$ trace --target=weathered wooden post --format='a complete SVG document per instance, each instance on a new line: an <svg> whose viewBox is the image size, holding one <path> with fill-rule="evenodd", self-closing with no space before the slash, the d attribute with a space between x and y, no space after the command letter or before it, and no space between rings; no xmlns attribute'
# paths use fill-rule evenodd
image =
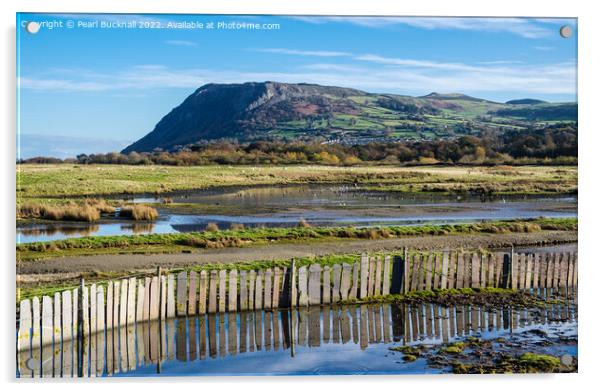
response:
<svg viewBox="0 0 602 391"><path fill-rule="evenodd" d="M514 246L512 244L511 248L510 263L511 288L513 289L517 289L518 287L518 263L516 257Z"/></svg>
<svg viewBox="0 0 602 391"><path fill-rule="evenodd" d="M512 286L512 253L508 254L504 252L503 257L502 274L503 278L503 282L502 286L507 289L511 288Z"/></svg>
<svg viewBox="0 0 602 391"><path fill-rule="evenodd" d="M385 295L389 295L390 293L391 279L391 257L387 255L384 259L383 272L383 277L382 294Z"/></svg>
<svg viewBox="0 0 602 391"><path fill-rule="evenodd" d="M405 246L403 249L403 292L404 294L409 292L409 263L408 250Z"/></svg>
<svg viewBox="0 0 602 391"><path fill-rule="evenodd" d="M292 308L297 306L297 295L296 282L295 284L296 278L296 272L295 261L293 258L291 262L290 287L290 307Z"/></svg>
<svg viewBox="0 0 602 391"><path fill-rule="evenodd" d="M403 294L403 283L404 273L403 269L404 267L403 258L396 254L393 258L393 264L391 282L391 294Z"/></svg>
<svg viewBox="0 0 602 391"><path fill-rule="evenodd" d="M441 274L440 283L440 288L443 289L448 289L448 282L449 264L450 256L449 249L446 248L443 253L442 258Z"/></svg>
<svg viewBox="0 0 602 391"><path fill-rule="evenodd" d="M360 282L359 280L360 288L360 298L363 299L368 296L368 284L369 260L368 255L364 253L361 257L360 264ZM334 297L333 300L334 302Z"/></svg>
<svg viewBox="0 0 602 391"><path fill-rule="evenodd" d="M309 268L308 294L308 301L309 305L317 305L321 304L321 279L322 269L319 264L311 264Z"/></svg>

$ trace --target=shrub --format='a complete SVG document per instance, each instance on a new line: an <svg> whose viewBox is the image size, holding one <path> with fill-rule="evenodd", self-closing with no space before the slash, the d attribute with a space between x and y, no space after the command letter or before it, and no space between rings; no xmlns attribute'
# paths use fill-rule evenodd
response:
<svg viewBox="0 0 602 391"><path fill-rule="evenodd" d="M231 223L230 228L232 230L244 230L245 228L244 224L238 223Z"/></svg>

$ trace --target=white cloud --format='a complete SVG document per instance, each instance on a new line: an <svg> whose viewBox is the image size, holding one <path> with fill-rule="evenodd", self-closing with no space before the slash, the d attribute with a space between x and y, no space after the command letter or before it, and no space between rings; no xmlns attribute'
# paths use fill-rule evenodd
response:
<svg viewBox="0 0 602 391"><path fill-rule="evenodd" d="M173 46L179 46L194 47L199 45L195 42L183 40L167 40L163 42L165 43Z"/></svg>
<svg viewBox="0 0 602 391"><path fill-rule="evenodd" d="M284 48L262 48L258 49L249 49L252 51L268 53L272 53L292 55L305 56L328 57L335 57L350 56L352 54L338 51L308 50L286 49Z"/></svg>
<svg viewBox="0 0 602 391"><path fill-rule="evenodd" d="M525 63L523 61L507 60L497 60L495 61L482 61L478 62L478 64L485 65L498 65L517 64L521 64Z"/></svg>
<svg viewBox="0 0 602 391"><path fill-rule="evenodd" d="M533 49L541 51L551 51L556 49L555 47L547 46L534 46Z"/></svg>
<svg viewBox="0 0 602 391"><path fill-rule="evenodd" d="M547 65L508 65L504 66L474 65L381 57L367 54L358 65L347 65L324 63L310 64L288 72L220 70L198 68L174 69L158 65L143 65L104 75L98 75L80 80L49 78L22 77L19 82L22 88L40 91L85 92L121 91L125 90L129 92L172 88L195 89L206 83L238 83L252 81L304 82L357 88L371 92L393 92L403 94L424 94L432 91L443 92L459 92L476 94L486 92L511 92L527 96L531 94L574 94L576 71L574 63L570 62ZM377 69L373 66L363 66L362 61L384 65Z"/></svg>
<svg viewBox="0 0 602 391"><path fill-rule="evenodd" d="M418 68L433 68L445 70L473 70L478 68L472 66L460 63L450 63L421 60L385 57L372 54L367 54L354 57L357 60L381 64L390 65L404 66Z"/></svg>
<svg viewBox="0 0 602 391"><path fill-rule="evenodd" d="M395 25L404 25L431 30L437 29L450 30L483 31L481 32L505 32L515 34L527 38L542 38L550 36L556 32L553 29L537 24L536 20L527 18L492 18L464 17L460 18L452 17L374 17L352 16L339 17L323 16L314 16L310 17L292 17L295 19L315 24L320 24L328 22L332 22L349 23L365 27L376 28L380 28Z"/></svg>
<svg viewBox="0 0 602 391"><path fill-rule="evenodd" d="M79 91L79 92L104 91L114 89L115 85L102 82L86 81L80 81L61 79L46 79L23 77L18 78L19 88L44 91L68 91L72 92Z"/></svg>

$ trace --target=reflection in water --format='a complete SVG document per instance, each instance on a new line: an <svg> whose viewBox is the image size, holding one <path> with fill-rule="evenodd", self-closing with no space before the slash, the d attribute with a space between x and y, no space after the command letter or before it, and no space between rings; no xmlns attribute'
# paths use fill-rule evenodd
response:
<svg viewBox="0 0 602 391"><path fill-rule="evenodd" d="M50 224L42 226L38 225L28 227L21 227L17 229L20 235L32 237L49 236L60 234L64 235L68 237L88 236L99 231L100 226L98 224L82 225L67 225Z"/></svg>
<svg viewBox="0 0 602 391"><path fill-rule="evenodd" d="M152 376L158 373L170 375L253 374L378 373L404 373L404 368L387 356L387 350L393 343L409 345L447 343L466 336L478 334L485 338L537 329L566 328L576 332L577 322L576 298L569 301L550 301L551 305L542 309L531 309L504 307L488 309L477 306L444 306L432 304L400 305L391 304L312 307L299 309L215 314L171 319L160 322L144 322L96 334L84 343L85 358L83 362L85 376ZM61 347L46 346L39 351L19 353L18 368L21 377L77 377L77 344L67 340ZM38 358L40 366L31 370L27 360L32 356ZM550 290L541 290L544 298L555 299ZM428 370L422 367L420 374Z"/></svg>
<svg viewBox="0 0 602 391"><path fill-rule="evenodd" d="M149 222L145 222L147 223L143 223L123 224L121 226L121 230L125 233L132 232L130 233L137 234L143 234L152 233L154 229L155 225L155 223Z"/></svg>

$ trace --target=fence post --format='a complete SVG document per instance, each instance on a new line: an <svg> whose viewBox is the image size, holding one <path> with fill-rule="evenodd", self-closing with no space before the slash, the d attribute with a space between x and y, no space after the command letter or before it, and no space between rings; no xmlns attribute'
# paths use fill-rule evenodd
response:
<svg viewBox="0 0 602 391"><path fill-rule="evenodd" d="M368 297L368 292L369 260L368 256L365 252L361 255L360 266L360 278L359 282L360 288L360 298L362 299ZM334 266L333 269L334 271ZM333 300L334 302L334 297Z"/></svg>
<svg viewBox="0 0 602 391"><path fill-rule="evenodd" d="M512 244L511 251L510 262L511 266L510 268L511 284L511 288L513 289L517 289L518 287L518 275L516 255L515 252L514 247Z"/></svg>
<svg viewBox="0 0 602 391"><path fill-rule="evenodd" d="M502 284L504 288L509 289L511 288L512 284L512 253L510 254L504 253L503 256L502 272L503 280Z"/></svg>
<svg viewBox="0 0 602 391"><path fill-rule="evenodd" d="M408 250L405 246L403 249L403 292L404 294L409 292L409 267Z"/></svg>
<svg viewBox="0 0 602 391"><path fill-rule="evenodd" d="M399 294L403 293L403 278L404 274L403 267L403 261L402 257L398 255L393 255L393 263L391 281L391 285L390 292L393 294Z"/></svg>
<svg viewBox="0 0 602 391"><path fill-rule="evenodd" d="M296 278L296 272L295 261L296 260L292 259L291 264L290 285L290 304L291 308L296 307L297 303L297 291L295 282Z"/></svg>

